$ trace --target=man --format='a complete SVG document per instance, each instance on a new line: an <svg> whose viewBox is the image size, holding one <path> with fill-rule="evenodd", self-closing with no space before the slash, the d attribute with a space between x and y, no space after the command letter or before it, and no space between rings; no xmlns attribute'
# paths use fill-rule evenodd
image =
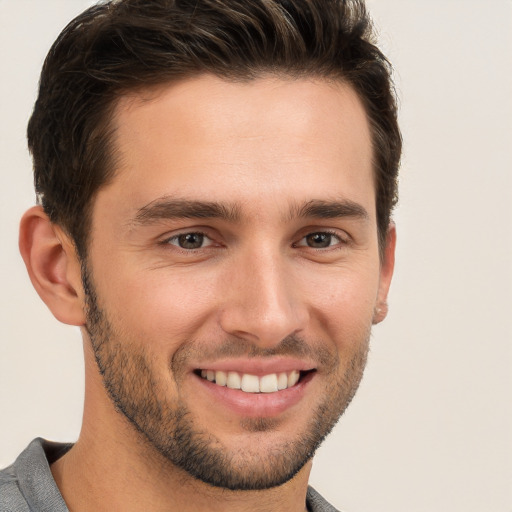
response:
<svg viewBox="0 0 512 512"><path fill-rule="evenodd" d="M391 221L401 144L388 64L374 44L364 5L358 1L212 0L123 0L98 4L73 20L57 39L43 67L39 95L28 129L38 203L21 219L20 249L34 287L58 320L81 328L84 344L86 384L82 431L74 446L36 439L0 477L0 510L105 511L223 510L310 511L336 510L307 485L312 456L356 393L366 361L371 325L383 321L394 262L395 228Z"/></svg>

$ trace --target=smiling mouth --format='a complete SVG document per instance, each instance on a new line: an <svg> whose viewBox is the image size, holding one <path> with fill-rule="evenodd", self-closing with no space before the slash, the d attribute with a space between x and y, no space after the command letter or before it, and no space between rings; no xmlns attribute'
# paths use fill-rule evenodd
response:
<svg viewBox="0 0 512 512"><path fill-rule="evenodd" d="M316 370L311 370L303 371L295 370L288 372L274 373L260 376L232 371L196 370L194 373L202 378L219 386L242 391L248 393L273 393L291 388L296 385L307 375Z"/></svg>

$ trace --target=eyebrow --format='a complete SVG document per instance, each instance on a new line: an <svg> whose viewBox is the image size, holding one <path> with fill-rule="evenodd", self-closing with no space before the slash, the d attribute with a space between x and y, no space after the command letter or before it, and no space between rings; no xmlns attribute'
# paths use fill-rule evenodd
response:
<svg viewBox="0 0 512 512"><path fill-rule="evenodd" d="M324 200L312 200L305 203L293 206L290 211L290 220L296 217L301 218L333 219L338 218L351 218L369 221L369 215L366 209L360 204L350 200L343 199L341 200L326 201Z"/></svg>
<svg viewBox="0 0 512 512"><path fill-rule="evenodd" d="M138 210L133 220L134 223L142 226L152 224L160 220L179 219L219 219L234 223L239 222L242 217L240 204L234 203L224 203L204 201L176 199L169 197L163 197L151 202ZM330 201L322 200L311 200L305 203L292 205L287 216L289 221L295 218L314 218L319 219L352 218L364 220L369 220L369 214L363 206L350 200L343 199Z"/></svg>
<svg viewBox="0 0 512 512"><path fill-rule="evenodd" d="M175 199L174 199L166 197L158 199L139 209L134 219L134 223L142 225L150 224L160 220L185 218L196 219L209 219L213 218L236 222L240 219L240 207L236 204L224 204L216 202Z"/></svg>

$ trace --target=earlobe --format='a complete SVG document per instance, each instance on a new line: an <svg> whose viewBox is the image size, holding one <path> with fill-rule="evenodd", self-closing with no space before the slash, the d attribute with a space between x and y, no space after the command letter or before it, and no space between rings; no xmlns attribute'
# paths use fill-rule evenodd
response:
<svg viewBox="0 0 512 512"><path fill-rule="evenodd" d="M381 322L386 318L388 311L388 307L387 298L391 281L393 275L395 259L396 237L396 225L391 221L386 238L386 244L384 248L381 264L379 287L373 320L373 324L377 324Z"/></svg>
<svg viewBox="0 0 512 512"><path fill-rule="evenodd" d="M27 211L22 218L20 225L19 244L20 251L32 283L38 294L59 321L67 324L80 326L85 323L83 304L83 295L81 283L80 264L74 246L62 229L53 224L40 206L35 206Z"/></svg>

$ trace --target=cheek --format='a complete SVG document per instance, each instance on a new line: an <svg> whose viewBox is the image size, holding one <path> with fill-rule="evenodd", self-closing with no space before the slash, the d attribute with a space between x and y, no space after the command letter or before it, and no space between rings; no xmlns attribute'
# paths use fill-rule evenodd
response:
<svg viewBox="0 0 512 512"><path fill-rule="evenodd" d="M144 341L151 341L152 346L165 348L170 342L178 343L197 336L198 332L207 322L214 309L217 285L216 276L211 273L199 276L192 269L178 272L170 268L138 273L131 273L130 278L123 280L110 280L108 288L104 293L106 310L113 324L119 326L133 339Z"/></svg>
<svg viewBox="0 0 512 512"><path fill-rule="evenodd" d="M369 263L351 267L338 267L335 272L331 269L330 275L315 279L310 276L302 280L305 293L309 297L312 320L318 330L329 339L333 340L338 347L343 346L348 347L366 339L373 320L379 281L379 266Z"/></svg>

